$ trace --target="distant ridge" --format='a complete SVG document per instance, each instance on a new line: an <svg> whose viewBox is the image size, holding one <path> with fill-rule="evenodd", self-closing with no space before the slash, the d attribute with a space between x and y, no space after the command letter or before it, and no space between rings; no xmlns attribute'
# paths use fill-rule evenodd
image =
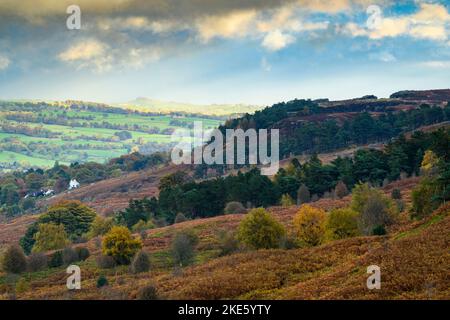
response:
<svg viewBox="0 0 450 320"><path fill-rule="evenodd" d="M234 104L213 104L205 105L171 101L164 101L143 97L139 97L134 100L128 102L115 104L114 105L118 107L137 110L139 111L168 113L169 112L198 113L208 115L215 115L219 116L252 113L263 108L264 107L256 105Z"/></svg>

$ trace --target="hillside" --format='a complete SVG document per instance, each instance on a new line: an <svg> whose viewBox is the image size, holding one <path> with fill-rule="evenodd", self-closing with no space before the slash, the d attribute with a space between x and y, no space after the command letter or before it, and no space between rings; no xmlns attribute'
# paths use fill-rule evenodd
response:
<svg viewBox="0 0 450 320"><path fill-rule="evenodd" d="M102 163L135 150L145 154L169 150L173 144L171 140L171 134L178 129L191 129L194 121L201 121L205 129L216 128L224 119L198 114L178 114L154 112L140 112L112 107L107 105L88 103L80 101L52 102L18 102L0 101L0 147L2 151L0 155L0 172L9 170L26 169L33 167L50 168L57 160L62 164L93 162Z"/></svg>
<svg viewBox="0 0 450 320"><path fill-rule="evenodd" d="M372 144L389 141L400 134L419 129L420 127L438 124L450 120L450 108L448 96L449 90L437 90L394 93L389 99L382 99L372 96L340 101L331 101L327 99L311 100L296 100L278 103L252 114L248 114L240 118L231 119L221 126L221 130L240 128L244 129L253 128L258 129L267 128L280 130L280 150L282 158L305 153L323 153L341 149L345 149L358 145Z"/></svg>
<svg viewBox="0 0 450 320"><path fill-rule="evenodd" d="M318 247L287 250L262 250L237 253L224 257L218 257L217 236L221 230L233 231L244 215L229 215L180 223L172 226L150 230L144 243L146 249L151 255L152 272L135 275L129 274L125 268L101 271L110 279L110 286L103 290L94 287L98 273L93 260L100 253L95 239L88 244L93 256L81 264L83 272L83 290L70 293L65 288L65 270L53 269L49 272L30 275L30 289L18 296L23 299L134 299L140 287L153 283L157 286L159 294L166 299L446 299L450 295L448 278L450 261L447 250L450 240L448 230L450 226L450 208L448 204L423 221L410 221L404 217L386 237L360 237L332 242ZM183 230L194 230L200 238L195 265L181 270L173 271L169 252L171 239L175 233ZM382 269L382 290L369 291L365 286L367 276L366 267L373 264L379 265ZM287 208L274 207L270 210L276 219L291 229L290 221L299 208L294 206ZM322 200L313 205L322 208L341 207L351 199L347 198L341 202ZM395 187L411 186L409 180ZM404 187L402 193L409 193L409 187Z"/></svg>
<svg viewBox="0 0 450 320"><path fill-rule="evenodd" d="M449 190L450 132L448 126L449 104L427 105L417 101L414 107L393 111L386 110L400 105L393 101L379 103L374 97L366 97L326 107L317 105L330 102L297 101L278 105L239 119L228 121L226 125L280 127L285 135L295 132L290 141L303 142L310 138L311 146L298 153L300 145L284 144L288 153L275 176L263 176L258 167L232 166L173 165L164 152L145 156L136 152L113 159L106 164L93 163L65 165L55 164L51 169L20 171L0 177L0 200L3 204L0 225L0 252L2 271L0 275L0 298L39 299L135 299L141 297L141 290L153 284L160 299L448 299ZM83 290L67 292L65 266L75 262L82 270ZM382 268L382 291L370 291L365 287L366 267L376 264ZM23 268L13 277L9 257L15 249L10 245L19 244L28 257ZM328 148L324 142L333 143L334 131L349 133L347 144ZM51 195L35 195L28 192L53 185L62 187ZM67 191L66 182L75 176L83 184L78 188ZM134 271L140 253L149 264L144 271ZM108 241L118 246L110 252ZM302 238L301 232L307 232L310 240ZM364 141L360 134L368 130ZM89 252L81 259L80 251ZM252 222L246 232L244 224ZM380 134L385 128L389 134Z"/></svg>

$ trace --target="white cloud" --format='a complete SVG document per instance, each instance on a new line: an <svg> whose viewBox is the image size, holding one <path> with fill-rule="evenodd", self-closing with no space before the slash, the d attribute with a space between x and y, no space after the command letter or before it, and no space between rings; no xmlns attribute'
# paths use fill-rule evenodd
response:
<svg viewBox="0 0 450 320"><path fill-rule="evenodd" d="M342 32L355 37L364 36L373 39L380 39L388 37L410 36L410 37L440 41L447 41L449 34L448 34L450 19L450 15L447 11L446 7L440 4L420 3L420 8L418 12L410 15L390 17L386 17L382 19L380 24L375 30L370 30L353 23L348 23L342 28Z"/></svg>
<svg viewBox="0 0 450 320"><path fill-rule="evenodd" d="M7 69L8 68L10 64L10 60L9 58L5 56L0 54L0 71L3 70Z"/></svg>
<svg viewBox="0 0 450 320"><path fill-rule="evenodd" d="M421 66L429 68L440 69L450 69L450 61L448 61L444 60L444 61L439 60L436 60L432 61L428 61L420 63Z"/></svg>
<svg viewBox="0 0 450 320"><path fill-rule="evenodd" d="M385 51L386 52L373 53L369 55L369 57L371 60L375 60L383 62L393 62L397 61L397 59L392 53Z"/></svg>
<svg viewBox="0 0 450 320"><path fill-rule="evenodd" d="M446 27L443 25L420 25L422 26L417 26L412 28L410 31L410 35L417 38L420 38L436 40L446 40L448 36L447 33Z"/></svg>
<svg viewBox="0 0 450 320"><path fill-rule="evenodd" d="M196 31L200 40L205 43L215 38L239 38L248 37L262 40L261 45L265 48L272 51L281 50L296 41L294 34L318 30L324 30L328 28L329 22L313 22L303 21L298 11L298 7L290 4L279 8L261 12L254 10L242 10L219 16L208 16L200 18L196 22Z"/></svg>
<svg viewBox="0 0 450 320"><path fill-rule="evenodd" d="M151 20L144 16L130 16L123 18L102 18L98 20L97 25L98 28L103 31L114 31L118 30L123 31L148 31L159 34L182 30L188 28L188 26L182 23L180 23L174 20L162 19L164 20Z"/></svg>
<svg viewBox="0 0 450 320"><path fill-rule="evenodd" d="M63 52L59 54L59 58L63 61L89 60L104 55L107 48L105 44L97 40L93 39L89 39L78 42Z"/></svg>
<svg viewBox="0 0 450 320"><path fill-rule="evenodd" d="M102 72L111 70L113 66L113 57L111 56L109 47L106 44L95 39L87 39L79 42L71 46L64 51L59 54L58 56L61 61L76 64L79 69L86 68L94 68L98 72Z"/></svg>
<svg viewBox="0 0 450 320"><path fill-rule="evenodd" d="M275 30L267 34L264 38L262 44L262 46L271 51L276 51L284 48L290 44L292 44L296 39L292 35L283 33L279 30Z"/></svg>
<svg viewBox="0 0 450 320"><path fill-rule="evenodd" d="M150 62L160 59L162 52L161 48L154 46L133 46L127 43L120 43L113 47L106 44L95 39L86 39L71 46L57 56L61 61L73 64L79 69L88 68L100 73L125 67L139 68Z"/></svg>

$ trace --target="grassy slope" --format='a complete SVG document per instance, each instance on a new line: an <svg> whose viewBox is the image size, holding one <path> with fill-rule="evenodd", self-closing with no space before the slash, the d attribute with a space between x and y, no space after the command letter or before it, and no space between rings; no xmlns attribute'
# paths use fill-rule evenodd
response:
<svg viewBox="0 0 450 320"><path fill-rule="evenodd" d="M167 144L171 142L171 135L151 134L137 131L127 130L132 134L132 138L126 141L110 142L97 141L89 139L79 139L72 141L66 141L62 138L67 137L87 136L102 138L111 138L119 130L98 128L78 127L73 127L58 125L42 124L44 128L53 132L61 134L59 137L50 139L37 137L32 137L21 134L12 134L0 132L0 140L5 138L16 137L25 143L38 142L46 145L61 146L69 143L83 146L75 150L64 152L64 159L57 159L55 157L47 154L40 154L33 151L33 154L27 155L16 153L10 153L2 152L0 156L0 162L11 163L15 161L43 167L51 167L54 163L56 159L61 163L79 161L83 153L87 154L87 160L102 163L107 160L127 153L127 147L136 145L133 141L140 139L145 143L150 143ZM120 114L85 111L68 111L66 116L73 117L93 117L92 122L100 123L105 122L115 125L119 124L138 125L146 125L150 127L156 127L161 130L170 128L174 129L181 128L170 124L171 119L190 124L195 121L202 121L204 128L209 129L216 128L222 121L211 119L206 119L198 117L187 117L177 118L167 115L148 116L133 114L124 115ZM62 115L62 111L52 111L41 112L48 116L53 116ZM41 125L37 123L25 123L30 127L37 127ZM4 113L0 112L0 121L4 119ZM16 125L20 123L15 121L7 121ZM77 120L80 122L90 122L85 120ZM109 149L103 150L106 145Z"/></svg>
<svg viewBox="0 0 450 320"><path fill-rule="evenodd" d="M450 206L448 205L423 221L412 222L403 217L395 227L390 230L389 237L360 237L333 242L318 247L289 250L265 250L239 253L224 257L218 257L218 234L220 230L234 231L244 215L230 215L184 222L176 225L150 230L145 241L145 250L151 253L152 272L136 275L129 274L126 266L110 270L97 269L94 257L100 254L98 241L92 240L87 244L93 256L81 264L83 279L83 290L69 293L65 287L66 271L60 268L25 275L30 290L20 294L18 298L48 298L99 299L134 298L139 288L149 283L155 283L163 298L178 299L328 299L404 299L408 298L427 299L448 299L450 284L449 275L450 257L448 251L450 240ZM200 238L196 260L193 266L174 272L173 263L170 257L170 242L174 234L181 230L194 230ZM382 291L369 291L365 286L367 276L366 267L373 264L380 266L382 271ZM289 208L271 207L272 214L290 230L292 218L298 209L294 206ZM327 209L344 206L351 198L340 200L323 199L313 205ZM105 274L111 284L108 288L100 290L94 286L99 274ZM409 181L396 183L395 187L403 186L402 193L409 193L411 185ZM6 279L0 275L0 288ZM393 185L384 189L389 192Z"/></svg>

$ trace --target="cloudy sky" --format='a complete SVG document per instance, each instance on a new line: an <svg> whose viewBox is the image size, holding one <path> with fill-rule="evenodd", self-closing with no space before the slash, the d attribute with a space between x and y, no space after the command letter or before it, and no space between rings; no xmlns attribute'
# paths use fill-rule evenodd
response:
<svg viewBox="0 0 450 320"><path fill-rule="evenodd" d="M139 97L198 103L245 103L266 105L295 98L315 98L326 97L337 99L373 94L383 97L402 89L450 88L450 1L327 0L20 0L0 0L0 99L36 99L57 100L74 99L109 102L123 102ZM68 5L77 4L81 10L81 30L69 30L66 25Z"/></svg>

